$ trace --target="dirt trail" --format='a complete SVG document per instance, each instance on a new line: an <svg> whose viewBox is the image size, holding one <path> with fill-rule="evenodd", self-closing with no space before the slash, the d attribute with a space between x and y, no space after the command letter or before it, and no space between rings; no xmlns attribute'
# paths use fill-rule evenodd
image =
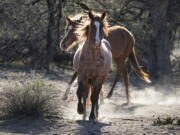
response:
<svg viewBox="0 0 180 135"><path fill-rule="evenodd" d="M63 119L59 120L38 120L29 118L25 118L10 120L0 120L0 135L3 134L48 134L71 135L75 134L78 135L118 135L125 134L123 135L144 134L154 134L159 135L180 134L180 126L173 124L168 125L154 126L153 123L154 119L158 117L174 117L172 118L180 117L180 90L178 87L154 86L142 88L130 86L131 94L131 104L127 106L125 97L124 86L120 83L116 86L113 97L109 100L105 98L103 104L100 104L99 117L99 122L87 121L82 121L82 116L78 115L76 110L77 106L76 90L77 86L76 84L72 87L70 96L69 100L65 101L61 100L62 96L64 92L67 87L67 83L66 83L70 76L65 74L62 74L58 76L52 74L44 75L44 77L51 83L55 84L59 91L60 98L59 99L59 106L62 106L58 109L63 113ZM12 73L9 71L3 71L0 75L0 90L8 84L7 78L3 77L13 73L13 76L19 76L19 72L17 75L13 70ZM110 82L108 82L103 86L104 92L105 90L104 97L105 97L110 88ZM90 112L90 107L88 107L88 112ZM167 92L167 88L169 92Z"/></svg>

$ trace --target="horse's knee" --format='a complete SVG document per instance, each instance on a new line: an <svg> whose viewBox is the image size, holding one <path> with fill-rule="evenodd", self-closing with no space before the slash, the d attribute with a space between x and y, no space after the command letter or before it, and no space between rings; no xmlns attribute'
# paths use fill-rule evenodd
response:
<svg viewBox="0 0 180 135"><path fill-rule="evenodd" d="M78 102L77 112L80 114L83 114L84 112L84 110L82 102Z"/></svg>
<svg viewBox="0 0 180 135"><path fill-rule="evenodd" d="M78 83L78 88L76 93L78 97L81 97L82 95L83 90L83 86L81 82Z"/></svg>
<svg viewBox="0 0 180 135"><path fill-rule="evenodd" d="M91 100L92 104L95 104L98 94L97 91L93 90L91 97Z"/></svg>
<svg viewBox="0 0 180 135"><path fill-rule="evenodd" d="M92 103L96 104L94 103L98 102L99 96L100 94L104 94L102 93L101 92L101 88L103 87L100 86L95 88L94 89L92 93L91 98Z"/></svg>
<svg viewBox="0 0 180 135"><path fill-rule="evenodd" d="M122 74L124 78L128 78L129 76L129 74L125 66L124 66L122 70Z"/></svg>

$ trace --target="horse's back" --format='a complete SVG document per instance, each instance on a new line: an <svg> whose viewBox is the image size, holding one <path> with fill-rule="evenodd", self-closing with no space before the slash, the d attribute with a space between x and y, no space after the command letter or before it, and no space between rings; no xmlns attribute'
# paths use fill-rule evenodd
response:
<svg viewBox="0 0 180 135"><path fill-rule="evenodd" d="M134 38L132 34L129 30L122 26L111 26L113 27L109 27L108 32L109 30L108 37L105 38L110 42L113 56L114 58L117 57L121 56L122 55L127 51L127 52L131 51L129 49L133 48L133 47L135 43L135 42Z"/></svg>
<svg viewBox="0 0 180 135"><path fill-rule="evenodd" d="M134 38L131 32L126 28L122 26L116 25L114 26L112 26L108 28L108 31L110 35L112 34L119 33L123 34L132 38Z"/></svg>

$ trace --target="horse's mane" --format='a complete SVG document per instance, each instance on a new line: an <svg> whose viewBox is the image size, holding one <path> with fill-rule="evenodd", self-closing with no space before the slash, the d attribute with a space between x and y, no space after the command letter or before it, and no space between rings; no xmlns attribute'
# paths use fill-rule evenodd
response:
<svg viewBox="0 0 180 135"><path fill-rule="evenodd" d="M82 13L80 13L78 14L68 16L72 19L71 20L75 22L81 19L82 16L82 19L88 16Z"/></svg>
<svg viewBox="0 0 180 135"><path fill-rule="evenodd" d="M73 33L75 33L78 39L80 42L81 40L79 40L81 38L79 38L80 34L78 34L79 32L80 30L81 32L82 27L83 29L88 20L88 18L87 14L81 13L78 14L68 16L72 19L71 20L77 25L74 25L74 29Z"/></svg>
<svg viewBox="0 0 180 135"><path fill-rule="evenodd" d="M85 40L83 39L87 38L89 30L90 20L87 16L88 15L84 15L82 21L81 25L76 28L75 32L77 35L79 40ZM105 18L102 23L103 25L103 32L105 35L106 37L108 34L108 23L106 18ZM100 18L101 16L102 15L98 13L94 13L93 11L94 18Z"/></svg>

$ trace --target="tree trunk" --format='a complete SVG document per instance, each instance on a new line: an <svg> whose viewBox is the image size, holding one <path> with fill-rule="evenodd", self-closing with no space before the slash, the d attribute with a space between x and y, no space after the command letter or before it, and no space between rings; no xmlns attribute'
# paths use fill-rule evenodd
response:
<svg viewBox="0 0 180 135"><path fill-rule="evenodd" d="M169 4L169 0L154 0L152 3L152 5L150 11L150 27L149 31L150 37L148 43L149 53L150 59L149 57L149 62L150 72L153 77L158 78L162 75L170 73L171 65L170 58L170 54L173 44L172 39L173 27L173 23L169 21L170 14L168 12Z"/></svg>
<svg viewBox="0 0 180 135"><path fill-rule="evenodd" d="M60 30L59 32L60 24L60 20L62 17L62 5L64 1L65 0L47 0L48 14L48 19L47 34L46 41L47 39L47 44L45 49L46 51L45 56L44 67L47 69L49 69L49 66L53 59L53 58L57 51L56 47L58 46L59 40Z"/></svg>

